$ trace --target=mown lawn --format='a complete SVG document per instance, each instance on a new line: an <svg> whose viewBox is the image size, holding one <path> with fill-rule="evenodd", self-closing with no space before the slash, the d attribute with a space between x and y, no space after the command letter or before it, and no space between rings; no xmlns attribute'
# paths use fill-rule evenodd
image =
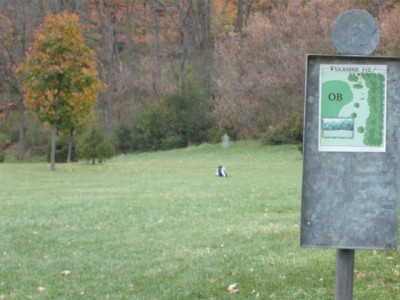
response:
<svg viewBox="0 0 400 300"><path fill-rule="evenodd" d="M85 162L70 164L58 164L55 172L50 171L47 163L0 163L0 300L13 299L333 299L335 274L335 249L303 249L299 246L302 156L295 146L263 146L256 142L235 142L228 150L216 145L206 145L180 150L119 156L101 165L92 165ZM356 251L354 299L400 299L400 255L396 252ZM229 178L216 178L215 169L221 163L228 169ZM229 293L228 286L237 282L235 293Z"/></svg>

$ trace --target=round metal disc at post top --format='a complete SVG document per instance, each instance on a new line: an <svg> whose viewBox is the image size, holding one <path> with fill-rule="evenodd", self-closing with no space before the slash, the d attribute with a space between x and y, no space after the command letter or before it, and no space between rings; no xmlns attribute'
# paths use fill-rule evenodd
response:
<svg viewBox="0 0 400 300"><path fill-rule="evenodd" d="M332 27L332 40L335 47L341 55L369 55L374 52L379 43L380 37L380 32L379 25L375 18L367 12L356 9L343 12L335 21Z"/></svg>

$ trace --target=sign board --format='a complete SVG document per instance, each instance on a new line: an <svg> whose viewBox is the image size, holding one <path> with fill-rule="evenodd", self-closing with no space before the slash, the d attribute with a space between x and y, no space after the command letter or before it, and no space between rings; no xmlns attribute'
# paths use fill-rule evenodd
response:
<svg viewBox="0 0 400 300"><path fill-rule="evenodd" d="M398 225L397 220L397 199L399 187L400 158L400 59L383 57L337 56L326 56L308 55L307 60L305 104L303 184L302 192L301 233L301 246L306 247L322 247L344 249L372 249L393 250L397 248Z"/></svg>

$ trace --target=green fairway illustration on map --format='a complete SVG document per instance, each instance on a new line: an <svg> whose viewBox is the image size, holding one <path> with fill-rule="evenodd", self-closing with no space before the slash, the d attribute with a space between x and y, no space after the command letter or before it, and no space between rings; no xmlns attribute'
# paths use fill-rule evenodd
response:
<svg viewBox="0 0 400 300"><path fill-rule="evenodd" d="M386 80L387 69L385 65L320 65L320 124L319 151L352 151L381 152L385 151L385 136Z"/></svg>

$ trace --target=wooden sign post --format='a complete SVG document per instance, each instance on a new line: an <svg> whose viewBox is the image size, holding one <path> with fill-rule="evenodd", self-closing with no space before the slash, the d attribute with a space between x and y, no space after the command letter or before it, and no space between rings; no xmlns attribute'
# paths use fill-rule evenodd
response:
<svg viewBox="0 0 400 300"><path fill-rule="evenodd" d="M393 250L397 248L398 225L397 216L397 195L399 190L400 166L399 158L400 150L400 132L397 128L400 117L400 58L367 56L374 51L379 41L379 26L373 17L364 11L351 10L338 17L332 29L332 39L341 56L308 55L307 60L304 133L304 153L301 222L301 247L314 247L335 248L337 252L335 296L335 300L352 300L353 289L355 249Z"/></svg>

